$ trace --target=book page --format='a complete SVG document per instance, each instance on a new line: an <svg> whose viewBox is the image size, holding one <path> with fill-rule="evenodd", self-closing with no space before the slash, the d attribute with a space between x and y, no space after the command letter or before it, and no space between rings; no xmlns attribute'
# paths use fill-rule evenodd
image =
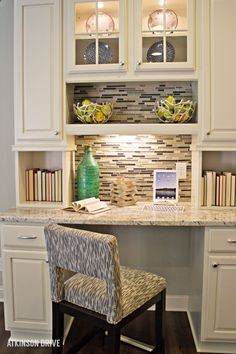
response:
<svg viewBox="0 0 236 354"><path fill-rule="evenodd" d="M103 209L107 208L107 204L106 203L101 201L96 201L98 202L90 203L87 205L86 204L85 210L89 212L89 213L92 212L102 209Z"/></svg>
<svg viewBox="0 0 236 354"><path fill-rule="evenodd" d="M85 199L78 201L72 202L72 205L75 209L77 211L81 209L85 209L87 205L88 205L95 202L100 201L100 200L94 197L92 197L90 198Z"/></svg>

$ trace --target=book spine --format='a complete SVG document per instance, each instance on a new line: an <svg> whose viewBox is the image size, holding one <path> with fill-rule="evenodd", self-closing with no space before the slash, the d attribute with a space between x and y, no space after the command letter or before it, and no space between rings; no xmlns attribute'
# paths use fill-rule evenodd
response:
<svg viewBox="0 0 236 354"><path fill-rule="evenodd" d="M207 171L206 174L206 206L209 207L213 205L213 193L212 195L213 187L213 176L211 171Z"/></svg>
<svg viewBox="0 0 236 354"><path fill-rule="evenodd" d="M46 171L42 171L42 201L46 201Z"/></svg>
<svg viewBox="0 0 236 354"><path fill-rule="evenodd" d="M38 201L38 185L37 176L37 172L34 172L34 200L37 201Z"/></svg>
<svg viewBox="0 0 236 354"><path fill-rule="evenodd" d="M216 177L216 206L220 206L220 191L221 193L220 186L220 177L218 174Z"/></svg>
<svg viewBox="0 0 236 354"><path fill-rule="evenodd" d="M35 201L35 175L37 171L37 169L30 169L29 172L29 201Z"/></svg>
<svg viewBox="0 0 236 354"><path fill-rule="evenodd" d="M37 172L37 177L38 193L38 201L42 201L42 172L43 171L39 170Z"/></svg>
<svg viewBox="0 0 236 354"><path fill-rule="evenodd" d="M201 179L201 201L200 199L201 206L204 206L204 195L205 191L204 188L205 190L204 185L204 176L202 176Z"/></svg>
<svg viewBox="0 0 236 354"><path fill-rule="evenodd" d="M25 173L25 193L26 201L29 201L29 170L26 170Z"/></svg>
<svg viewBox="0 0 236 354"><path fill-rule="evenodd" d="M208 205L207 204L207 182L206 175L204 175L204 206Z"/></svg>
<svg viewBox="0 0 236 354"><path fill-rule="evenodd" d="M47 201L51 202L52 200L52 190L51 185L52 181L51 183L52 177L52 173L49 171L47 174L47 193L48 191L47 196Z"/></svg>
<svg viewBox="0 0 236 354"><path fill-rule="evenodd" d="M52 171L51 176L51 201L54 202L56 201L55 194L55 171Z"/></svg>
<svg viewBox="0 0 236 354"><path fill-rule="evenodd" d="M235 187L236 180L236 176L234 175L232 175L231 178L231 206L235 206L235 191L236 187L235 189L236 185Z"/></svg>
<svg viewBox="0 0 236 354"><path fill-rule="evenodd" d="M222 206L226 206L226 176L224 175L222 175Z"/></svg>
<svg viewBox="0 0 236 354"><path fill-rule="evenodd" d="M212 205L215 206L216 204L216 172L214 171L212 171Z"/></svg>
<svg viewBox="0 0 236 354"><path fill-rule="evenodd" d="M61 202L62 202L62 170L60 170L62 169L58 170L58 201Z"/></svg>

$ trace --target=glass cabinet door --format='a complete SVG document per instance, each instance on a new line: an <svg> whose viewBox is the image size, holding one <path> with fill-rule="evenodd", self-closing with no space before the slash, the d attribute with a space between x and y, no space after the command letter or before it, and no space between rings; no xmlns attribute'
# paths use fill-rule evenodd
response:
<svg viewBox="0 0 236 354"><path fill-rule="evenodd" d="M125 17L124 8L124 1L114 0L95 1L93 0L77 0L71 2L71 12L67 18L68 25L71 29L71 38L69 40L72 45L70 52L70 56L68 61L73 71L81 71L105 70L107 71L116 69L125 70L124 35L125 26L123 23Z"/></svg>
<svg viewBox="0 0 236 354"><path fill-rule="evenodd" d="M193 48L194 10L193 1L189 0L138 0L135 5L140 7L138 11L136 8L137 22L136 29L140 36L140 39L137 46L137 69L169 68L177 69L178 68L193 68Z"/></svg>

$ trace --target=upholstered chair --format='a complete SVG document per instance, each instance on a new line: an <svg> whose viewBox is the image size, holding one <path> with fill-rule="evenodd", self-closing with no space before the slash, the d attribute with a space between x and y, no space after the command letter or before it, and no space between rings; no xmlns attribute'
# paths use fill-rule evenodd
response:
<svg viewBox="0 0 236 354"><path fill-rule="evenodd" d="M107 334L106 341L106 354L119 354L120 340L120 332L123 326L156 303L155 329L156 342L152 352L164 354L164 329L166 280L162 277L143 271L120 266L117 240L115 236L76 229L74 228L52 224L45 226L45 233L50 273L51 293L53 316L53 340L59 340L60 346L52 348L52 354L60 354L63 350L64 313L87 320L103 330ZM65 269L76 273L65 281L64 275ZM75 349L75 354L80 348L79 344Z"/></svg>

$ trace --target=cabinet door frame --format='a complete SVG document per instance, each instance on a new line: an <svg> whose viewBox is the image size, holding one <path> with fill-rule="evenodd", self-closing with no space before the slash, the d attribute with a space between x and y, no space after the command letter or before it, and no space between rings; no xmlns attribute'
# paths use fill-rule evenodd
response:
<svg viewBox="0 0 236 354"><path fill-rule="evenodd" d="M75 16L74 7L77 0L64 0L64 30L65 66L65 75L72 75L79 74L88 75L92 73L99 73L122 72L124 73L127 69L127 32L127 0L119 0L119 62L112 64L102 64L76 65L74 62L75 54L74 31Z"/></svg>
<svg viewBox="0 0 236 354"><path fill-rule="evenodd" d="M8 250L3 249L3 259L4 267L3 271L4 287L4 295L5 301L4 305L6 329L11 330L15 328L19 329L26 329L30 331L32 329L42 331L51 331L51 312L50 289L49 274L48 265L46 262L47 256L47 252L43 251L27 250L28 251L20 250ZM42 293L43 303L41 304L43 308L42 320L30 319L19 319L15 318L14 289L14 285L13 262L14 259L20 260L28 262L30 261L38 263L41 268L42 283L38 286L42 286ZM29 288L23 290L29 292L31 291L29 283ZM34 304L37 306L37 303Z"/></svg>
<svg viewBox="0 0 236 354"><path fill-rule="evenodd" d="M201 102L201 105L199 105L199 114L202 118L202 137L203 141L216 142L216 141L223 142L236 141L236 128L228 129L217 128L214 118L214 103L213 88L214 86L212 80L213 75L212 68L212 59L211 50L213 43L214 39L212 33L212 28L213 24L212 19L212 14L214 2L216 0L202 0L201 23L201 29L202 47L200 59L200 66L201 68L200 73L199 96L199 102ZM222 55L229 55L227 52ZM234 109L232 112L234 113Z"/></svg>
<svg viewBox="0 0 236 354"><path fill-rule="evenodd" d="M14 64L15 78L14 90L15 124L15 135L17 141L32 140L49 140L57 142L62 138L62 42L61 38L62 18L62 8L61 0L15 0L15 28L14 32L15 60ZM48 107L50 121L47 127L37 128L31 127L27 127L27 120L31 118L26 116L25 89L25 76L24 65L26 65L25 59L24 26L25 17L24 12L27 8L31 9L35 8L40 5L43 8L49 7L49 12L51 31L49 48L51 60L50 65L50 72L49 85L48 89L50 93L50 107ZM41 108L36 106L35 109L39 109Z"/></svg>
<svg viewBox="0 0 236 354"><path fill-rule="evenodd" d="M202 317L201 340L214 340L235 341L236 335L236 323L235 325L235 329L220 328L219 315L220 308L217 307L220 295L219 292L221 288L221 274L224 267L233 267L236 276L236 255L219 254L213 253L214 254L207 255L205 259L205 265L203 291L203 300ZM229 289L224 289L224 291L229 291ZM232 308L233 312L235 309Z"/></svg>
<svg viewBox="0 0 236 354"><path fill-rule="evenodd" d="M195 0L187 0L188 15L187 13L188 21L187 20L188 25L187 48L187 57L188 59L186 63L180 62L156 63L143 63L142 60L142 15L141 11L142 5L142 0L134 0L134 32L133 36L134 48L134 70L138 72L141 71L181 71L179 72L188 71L193 71L195 68L195 50L196 42L195 38L196 14L196 5Z"/></svg>

